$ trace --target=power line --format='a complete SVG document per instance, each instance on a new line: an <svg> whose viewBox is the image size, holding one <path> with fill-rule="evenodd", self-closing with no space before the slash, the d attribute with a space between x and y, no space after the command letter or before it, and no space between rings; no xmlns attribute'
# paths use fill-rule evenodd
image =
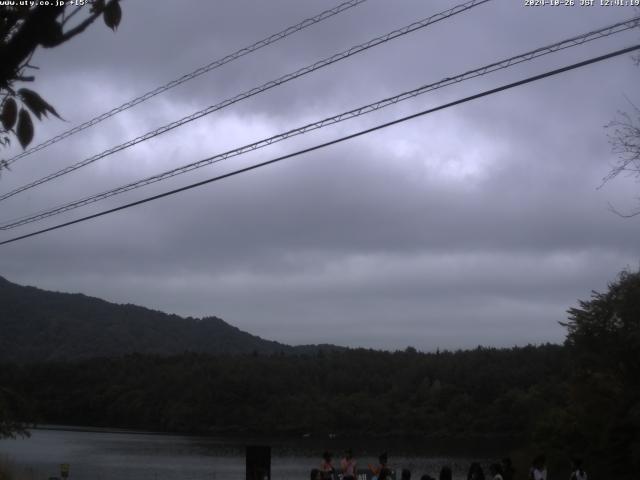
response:
<svg viewBox="0 0 640 480"><path fill-rule="evenodd" d="M314 151L358 137L416 118L506 90L537 81L572 70L635 51L640 49L640 44L629 47L537 75L492 89L470 96L391 121L345 136L263 162L172 190L87 216L6 240L0 242L0 246L66 227L72 225L156 200L227 178L285 160L297 156Z"/></svg>
<svg viewBox="0 0 640 480"><path fill-rule="evenodd" d="M0 225L0 230L7 230L48 218L92 203L148 185L252 151L262 148L298 135L370 113L428 92L516 65L545 55L634 28L640 25L640 16L611 25L518 55L445 79L345 112L245 145L241 147L188 164L97 194L12 220Z"/></svg>
<svg viewBox="0 0 640 480"><path fill-rule="evenodd" d="M155 96L165 92L179 85L231 62L285 38L308 27L321 22L351 8L366 2L368 0L349 0L331 9L324 11L317 15L306 19L275 34L269 36L249 46L240 49L236 51L169 82L85 122L45 141L7 160L5 164L10 165L18 160L58 142L83 130L93 126L117 114L135 106Z"/></svg>
<svg viewBox="0 0 640 480"><path fill-rule="evenodd" d="M195 120L287 82L384 43L413 32L468 10L492 0L471 0L447 10L370 40L307 66L251 89L219 103L199 111L114 147L32 182L17 188L7 193L0 195L0 201L74 171L97 161L105 157L167 132L185 124Z"/></svg>

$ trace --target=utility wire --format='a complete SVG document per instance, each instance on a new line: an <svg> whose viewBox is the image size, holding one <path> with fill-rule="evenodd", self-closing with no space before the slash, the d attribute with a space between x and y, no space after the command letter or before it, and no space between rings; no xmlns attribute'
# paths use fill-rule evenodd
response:
<svg viewBox="0 0 640 480"><path fill-rule="evenodd" d="M251 143L232 150L166 171L122 186L32 214L8 221L0 226L0 230L7 230L31 223L87 205L129 191L148 185L252 151L256 150L301 134L364 115L443 87L488 74L500 70L561 50L576 46L640 26L640 16L627 20L524 53L451 77L363 106Z"/></svg>
<svg viewBox="0 0 640 480"><path fill-rule="evenodd" d="M629 47L537 75L476 94L388 122L345 136L250 166L159 194L77 219L6 240L0 242L0 246L4 245L79 223L166 197L224 179L266 166L294 157L314 151L383 129L413 119L503 91L592 64L635 51L640 49L640 44Z"/></svg>
<svg viewBox="0 0 640 480"><path fill-rule="evenodd" d="M471 0L447 10L370 40L290 73L251 89L219 103L199 111L114 147L30 183L17 188L7 193L0 195L0 201L74 171L97 161L105 157L167 132L185 124L292 80L377 46L468 10L492 0Z"/></svg>
<svg viewBox="0 0 640 480"><path fill-rule="evenodd" d="M331 9L324 11L317 15L306 19L275 34L269 36L249 46L240 49L167 83L106 112L24 151L7 160L5 164L10 165L18 160L58 142L83 130L93 126L117 114L135 106L155 96L165 92L179 85L231 62L285 38L308 27L321 22L351 8L366 2L368 0L349 0Z"/></svg>

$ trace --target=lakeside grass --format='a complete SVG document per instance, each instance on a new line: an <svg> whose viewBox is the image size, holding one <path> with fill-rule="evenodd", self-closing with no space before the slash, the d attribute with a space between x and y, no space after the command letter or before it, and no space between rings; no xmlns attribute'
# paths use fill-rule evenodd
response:
<svg viewBox="0 0 640 480"><path fill-rule="evenodd" d="M9 458L5 456L0 456L0 480L16 480L15 471L14 466L12 462L10 462Z"/></svg>
<svg viewBox="0 0 640 480"><path fill-rule="evenodd" d="M34 471L30 468L26 469L19 469L15 463L6 455L0 455L0 480L35 480L36 476Z"/></svg>

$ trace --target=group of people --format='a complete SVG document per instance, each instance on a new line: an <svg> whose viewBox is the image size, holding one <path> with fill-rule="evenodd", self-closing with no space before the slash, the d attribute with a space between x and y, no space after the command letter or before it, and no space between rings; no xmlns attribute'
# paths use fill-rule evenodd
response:
<svg viewBox="0 0 640 480"><path fill-rule="evenodd" d="M489 467L490 480L513 480L515 476L515 470L509 457L502 459L501 463L492 463ZM471 465L468 471L467 480L484 480L486 479L484 471L479 463L475 462L471 464Z"/></svg>
<svg viewBox="0 0 640 480"><path fill-rule="evenodd" d="M333 457L331 453L325 451L319 468L311 469L310 480L358 480L358 466L351 449L347 449L337 469L333 466ZM481 465L476 462L472 463L468 471L467 480L515 480L515 471L510 458L505 458L499 463L494 463L489 466L489 478L487 478ZM372 480L392 480L394 471L388 466L388 456L386 452L379 455L377 465L368 464L369 476ZM546 459L544 455L540 455L533 459L526 480L547 480ZM569 480L587 480L587 475L582 466L582 461L578 459L572 459L572 472ZM452 469L448 466L443 466L439 474L438 480L452 480ZM411 480L411 471L403 469L400 476L401 480ZM419 480L437 480L425 473Z"/></svg>
<svg viewBox="0 0 640 480"><path fill-rule="evenodd" d="M533 459L531 467L529 471L529 480L547 480L546 459L544 455L539 455ZM571 471L570 480L587 480L587 475L584 469L582 460L578 458L574 458L571 462Z"/></svg>

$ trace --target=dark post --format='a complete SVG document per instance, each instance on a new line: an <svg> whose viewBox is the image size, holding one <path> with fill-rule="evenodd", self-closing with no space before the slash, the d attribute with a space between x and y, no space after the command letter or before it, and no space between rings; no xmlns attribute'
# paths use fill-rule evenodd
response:
<svg viewBox="0 0 640 480"><path fill-rule="evenodd" d="M271 462L271 446L246 446L246 480L271 480L270 472Z"/></svg>

